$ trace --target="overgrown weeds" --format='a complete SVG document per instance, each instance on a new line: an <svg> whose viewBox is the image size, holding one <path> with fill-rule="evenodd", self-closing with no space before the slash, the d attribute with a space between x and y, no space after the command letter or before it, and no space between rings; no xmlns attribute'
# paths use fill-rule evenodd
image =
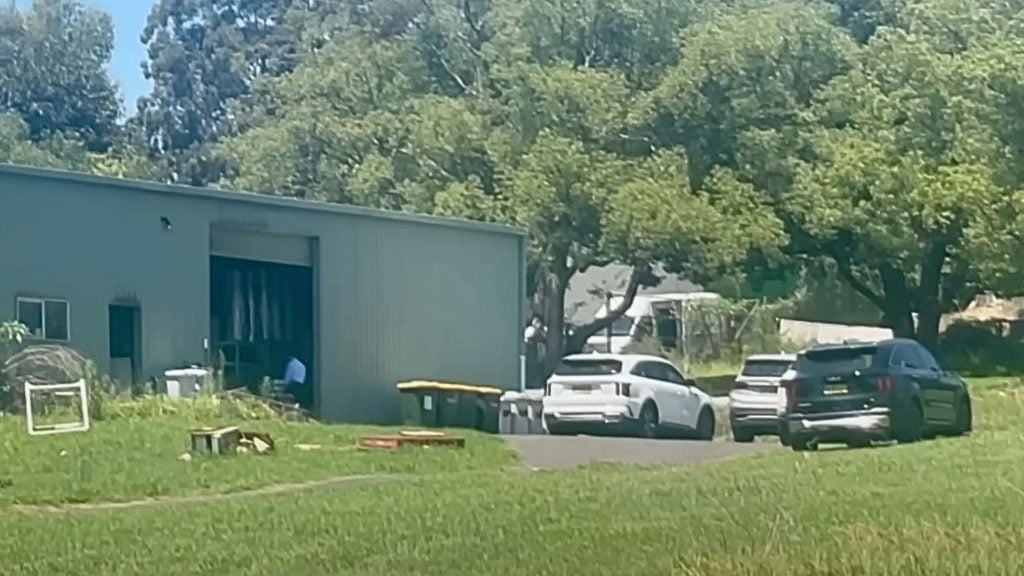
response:
<svg viewBox="0 0 1024 576"><path fill-rule="evenodd" d="M109 398L104 400L101 419L106 420L122 420L126 419L143 420L170 416L198 422L214 419L224 419L234 421L272 420L279 419L278 414L268 405L258 400L232 396L222 396L203 394L191 399L177 399L159 395L142 396L133 398Z"/></svg>

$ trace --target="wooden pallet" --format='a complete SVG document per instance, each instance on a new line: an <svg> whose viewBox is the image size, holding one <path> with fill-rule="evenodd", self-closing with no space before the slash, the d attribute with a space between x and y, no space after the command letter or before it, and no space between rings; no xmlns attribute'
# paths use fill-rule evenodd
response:
<svg viewBox="0 0 1024 576"><path fill-rule="evenodd" d="M406 447L442 447L465 448L465 438L449 436L412 436L397 434L399 435L381 435L360 437L359 448L366 450L394 450Z"/></svg>

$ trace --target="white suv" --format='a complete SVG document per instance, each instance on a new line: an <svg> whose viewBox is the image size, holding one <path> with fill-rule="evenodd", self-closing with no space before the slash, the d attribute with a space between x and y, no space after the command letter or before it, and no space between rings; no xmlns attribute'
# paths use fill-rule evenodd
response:
<svg viewBox="0 0 1024 576"><path fill-rule="evenodd" d="M796 360L796 356L787 354L762 354L748 357L740 373L736 378L729 396L728 405L733 438L737 442L752 442L757 435L779 435L779 414L784 405L785 396L780 394L780 383L785 373Z"/></svg>
<svg viewBox="0 0 1024 576"><path fill-rule="evenodd" d="M695 381L684 377L673 364L661 358L641 355L609 354L584 354L565 357L547 383L543 405L544 421L549 434L569 434L604 431L655 437L662 433L681 432L702 440L714 439L715 419L711 397L696 387Z"/></svg>

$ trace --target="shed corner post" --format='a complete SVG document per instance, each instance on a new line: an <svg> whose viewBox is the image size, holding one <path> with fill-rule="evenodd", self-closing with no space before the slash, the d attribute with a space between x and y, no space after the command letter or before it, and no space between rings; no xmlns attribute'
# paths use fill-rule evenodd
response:
<svg viewBox="0 0 1024 576"><path fill-rule="evenodd" d="M526 233L519 237L518 247L519 253L519 268L518 272L519 294L519 322L517 327L518 357L519 380L518 384L520 393L526 390L527 366L526 344L524 337L525 326L529 320L527 305L528 296L527 277L527 247L528 237Z"/></svg>

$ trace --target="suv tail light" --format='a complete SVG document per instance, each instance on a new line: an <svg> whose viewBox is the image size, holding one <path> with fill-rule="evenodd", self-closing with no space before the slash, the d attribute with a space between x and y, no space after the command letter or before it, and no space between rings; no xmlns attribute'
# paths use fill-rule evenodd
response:
<svg viewBox="0 0 1024 576"><path fill-rule="evenodd" d="M546 396L550 396L551 394L551 384L549 383L545 383L544 391L544 395Z"/></svg>
<svg viewBox="0 0 1024 576"><path fill-rule="evenodd" d="M741 389L745 389L749 387L748 383L743 381L737 380L733 382L732 389L734 390Z"/></svg>
<svg viewBox="0 0 1024 576"><path fill-rule="evenodd" d="M616 385L617 391L618 396L624 396L629 397L631 394L631 383L617 383Z"/></svg>
<svg viewBox="0 0 1024 576"><path fill-rule="evenodd" d="M893 388L893 382L891 378L887 376L884 376L877 379L877 391L880 393L888 393L892 392Z"/></svg>

